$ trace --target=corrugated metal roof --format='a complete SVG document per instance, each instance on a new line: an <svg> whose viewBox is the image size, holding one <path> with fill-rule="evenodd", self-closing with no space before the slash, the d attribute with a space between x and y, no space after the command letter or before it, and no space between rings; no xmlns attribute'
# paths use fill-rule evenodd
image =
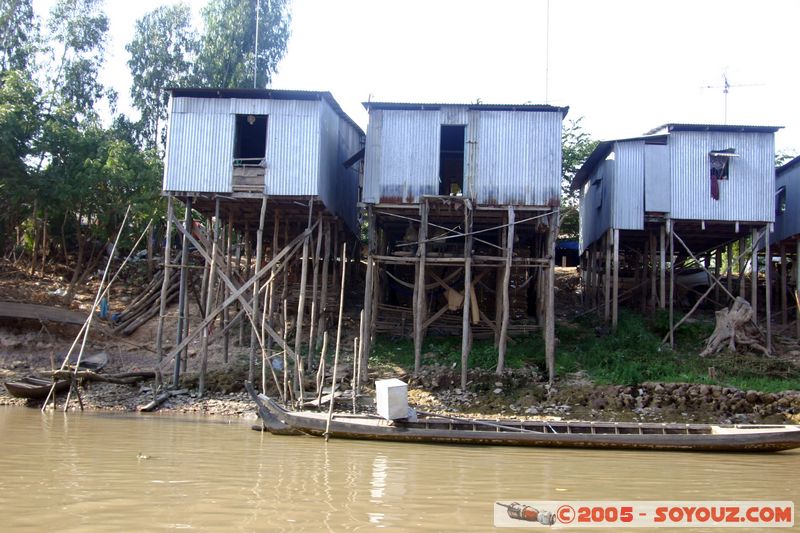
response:
<svg viewBox="0 0 800 533"><path fill-rule="evenodd" d="M595 166L601 162L606 158L613 148L614 143L631 141L644 140L648 143L665 144L667 135L645 135L642 136L604 141L600 142L581 167L576 174L571 184L571 189L576 190L582 187L593 171Z"/></svg>
<svg viewBox="0 0 800 533"><path fill-rule="evenodd" d="M751 132L774 133L783 128L780 126L742 125L697 124L667 123L659 126L645 133L645 135L653 135L659 133L668 133L674 131L708 131L731 132Z"/></svg>
<svg viewBox="0 0 800 533"><path fill-rule="evenodd" d="M362 102L363 105L368 111L372 109L395 110L439 110L443 108L454 107L464 107L468 110L499 111L545 112L562 112L562 120L567 114L570 108L539 104L481 104L459 103L418 103L396 102Z"/></svg>
<svg viewBox="0 0 800 533"><path fill-rule="evenodd" d="M364 132L343 110L330 92L326 91L296 90L266 89L226 88L168 88L164 90L170 92L172 97L205 98L223 98L292 100L325 100L334 110L363 136Z"/></svg>

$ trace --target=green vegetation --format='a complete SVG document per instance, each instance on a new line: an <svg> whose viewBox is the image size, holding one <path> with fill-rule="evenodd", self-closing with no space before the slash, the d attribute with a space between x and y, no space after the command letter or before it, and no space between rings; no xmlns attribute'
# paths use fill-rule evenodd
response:
<svg viewBox="0 0 800 533"><path fill-rule="evenodd" d="M723 353L702 359L697 355L714 328L710 320L685 323L676 332L676 351L660 344L668 330L667 313L660 312L651 318L623 309L620 313L618 332L614 335L595 317L586 317L575 322L558 323L556 334L559 341L556 357L557 375L561 376L580 371L585 372L588 378L599 384L633 385L649 381L660 382L686 382L712 384L770 392L800 388L800 368L784 360L753 355ZM413 369L413 342L409 339L379 338L373 349L373 361ZM533 364L544 370L544 343L538 335L518 339L509 345L506 364L509 369ZM460 365L461 339L457 337L443 338L430 337L423 348L423 364ZM469 365L492 369L496 365L497 353L491 340L475 341Z"/></svg>

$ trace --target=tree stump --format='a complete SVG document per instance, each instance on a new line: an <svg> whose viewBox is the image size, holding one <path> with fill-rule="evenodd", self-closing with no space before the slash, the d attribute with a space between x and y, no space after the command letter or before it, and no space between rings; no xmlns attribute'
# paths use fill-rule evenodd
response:
<svg viewBox="0 0 800 533"><path fill-rule="evenodd" d="M767 349L762 345L761 330L751 322L753 314L752 308L748 301L741 297L737 297L729 309L723 309L716 312L716 325L714 331L707 341L705 349L699 354L701 358L727 349L732 352L736 351L737 347L757 350L765 355L769 355Z"/></svg>

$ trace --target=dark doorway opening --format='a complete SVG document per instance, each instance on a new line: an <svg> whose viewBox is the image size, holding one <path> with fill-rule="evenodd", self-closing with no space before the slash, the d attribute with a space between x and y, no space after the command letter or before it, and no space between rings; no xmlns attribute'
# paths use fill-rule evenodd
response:
<svg viewBox="0 0 800 533"><path fill-rule="evenodd" d="M259 165L264 158L266 151L267 127L267 115L236 115L236 127L234 149L234 158L237 165Z"/></svg>
<svg viewBox="0 0 800 533"><path fill-rule="evenodd" d="M461 195L463 190L464 172L465 137L465 126L446 126L441 126L440 145L440 178L439 195Z"/></svg>

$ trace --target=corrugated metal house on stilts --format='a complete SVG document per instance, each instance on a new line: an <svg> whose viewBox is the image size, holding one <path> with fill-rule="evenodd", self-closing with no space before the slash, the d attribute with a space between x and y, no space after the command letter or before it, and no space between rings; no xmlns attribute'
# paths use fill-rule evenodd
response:
<svg viewBox="0 0 800 533"><path fill-rule="evenodd" d="M361 363L368 357L370 340L375 332L414 335L415 371L419 371L425 333L462 334L462 387L465 383L472 337L494 336L498 349L498 372L502 371L509 336L543 330L547 365L553 377L554 345L553 293L554 277L554 250L559 218L562 120L569 109L543 105L474 105L365 102L370 117L366 143L364 195L369 241L362 339L366 339Z"/></svg>
<svg viewBox="0 0 800 533"><path fill-rule="evenodd" d="M755 126L668 124L640 137L601 142L574 178L572 188L580 191L580 246L584 292L587 305L603 308L605 317L616 328L618 304L624 298L640 295L641 307L669 307L671 325L669 339L672 344L673 308L678 299L681 277L675 267L692 263L704 277L705 293L686 292L693 301L708 297L718 305L725 305L734 293L732 267L738 261L738 293L750 301L756 318L758 307L757 275L753 275L749 292L745 284L745 263L749 256L754 262L759 235L769 232L775 219L774 194L774 133L780 128ZM769 290L760 313L766 313L767 335L769 340ZM723 253L726 257L726 282L715 282L720 279ZM738 240L740 253L734 258L733 245Z"/></svg>
<svg viewBox="0 0 800 533"><path fill-rule="evenodd" d="M777 250L780 256L779 277L779 302L781 313L781 322L783 326L789 326L789 309L795 308L795 335L800 339L800 296L798 296L798 280L800 280L800 157L797 157L776 169L775 194L775 225L770 241L772 250Z"/></svg>
<svg viewBox="0 0 800 533"><path fill-rule="evenodd" d="M334 263L348 259L341 254L342 245L349 239L352 244L346 248L352 257L358 228L359 177L362 163L352 157L363 149L364 133L341 109L329 92L241 89L170 89L168 135L163 188L169 211L165 253L165 265L157 343L159 354L174 362L174 380L176 384L189 343L202 335L201 394L209 343L220 335L226 362L231 333L238 328L240 345L245 345L244 324L250 325L249 378L254 378L256 355L263 358L262 380L268 380L268 368L284 398L291 388L300 392L304 361L300 346L307 343L312 353L323 327L326 310L334 311L340 277ZM164 318L166 305L173 293L178 293L178 321L176 339L169 353L165 354ZM202 323L189 328L187 279L194 272L203 279L198 300L202 315ZM287 362L297 370L280 381L269 363L274 343L283 354L284 370ZM183 243L179 264L172 264L170 227L176 228ZM188 251L193 247L206 265L198 270L188 265ZM177 220L174 199L185 203L184 222ZM193 212L208 221L206 230L193 220ZM284 341L290 328L296 333L293 347Z"/></svg>

